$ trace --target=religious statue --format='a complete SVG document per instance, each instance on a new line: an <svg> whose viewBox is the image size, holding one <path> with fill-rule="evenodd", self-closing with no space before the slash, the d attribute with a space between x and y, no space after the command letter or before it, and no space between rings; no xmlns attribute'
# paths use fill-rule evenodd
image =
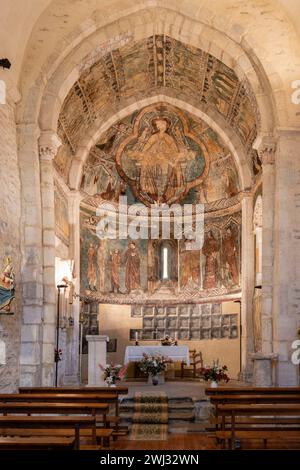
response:
<svg viewBox="0 0 300 470"><path fill-rule="evenodd" d="M219 249L219 243L215 238L213 232L210 230L207 235L202 251L206 258L205 263L205 273L203 286L205 290L206 289L215 288L217 285L217 278L218 262L217 257Z"/></svg>
<svg viewBox="0 0 300 470"><path fill-rule="evenodd" d="M90 290L97 290L96 287L97 279L95 261L96 254L96 250L93 243L91 242L90 241L87 254L88 258L88 262L87 275L89 287Z"/></svg>
<svg viewBox="0 0 300 470"><path fill-rule="evenodd" d="M0 275L0 313L4 313L8 314L13 313L11 310L11 305L15 295L15 276L12 264L11 258L9 255L5 260L4 265L2 271Z"/></svg>
<svg viewBox="0 0 300 470"><path fill-rule="evenodd" d="M121 257L120 253L118 249L115 249L114 251L110 253L110 259L109 264L110 268L111 280L111 292L114 292L116 288L117 293L119 293L120 285L120 273Z"/></svg>
<svg viewBox="0 0 300 470"><path fill-rule="evenodd" d="M130 242L129 247L125 252L124 259L126 267L125 276L125 285L128 292L140 288L140 258L138 250L137 250L135 242Z"/></svg>
<svg viewBox="0 0 300 470"><path fill-rule="evenodd" d="M235 234L230 227L228 227L225 236L223 240L223 256L225 264L226 269L228 272L230 280L233 284L238 285L239 283L239 276L237 258L237 242Z"/></svg>

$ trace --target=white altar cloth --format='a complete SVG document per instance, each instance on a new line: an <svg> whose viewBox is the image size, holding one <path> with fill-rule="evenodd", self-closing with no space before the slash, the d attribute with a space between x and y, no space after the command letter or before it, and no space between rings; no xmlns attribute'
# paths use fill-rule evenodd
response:
<svg viewBox="0 0 300 470"><path fill-rule="evenodd" d="M178 361L179 362L184 361L188 367L190 365L189 348L186 346L150 346L146 345L144 346L127 346L125 351L124 364L128 364L131 362L136 362L140 361L143 357L144 353L151 356L156 355L161 355L170 358L174 362Z"/></svg>

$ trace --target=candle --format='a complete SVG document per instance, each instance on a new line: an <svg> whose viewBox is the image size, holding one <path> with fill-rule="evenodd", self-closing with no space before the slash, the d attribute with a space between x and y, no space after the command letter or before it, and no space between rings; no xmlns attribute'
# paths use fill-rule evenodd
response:
<svg viewBox="0 0 300 470"><path fill-rule="evenodd" d="M135 340L138 341L138 331L136 331L135 334Z"/></svg>
<svg viewBox="0 0 300 470"><path fill-rule="evenodd" d="M178 338L178 333L179 332L175 331L175 339L177 342Z"/></svg>

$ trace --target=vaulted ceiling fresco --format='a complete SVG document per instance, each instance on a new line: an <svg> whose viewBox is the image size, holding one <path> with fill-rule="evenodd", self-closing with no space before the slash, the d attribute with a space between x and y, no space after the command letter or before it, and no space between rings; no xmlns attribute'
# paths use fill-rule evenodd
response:
<svg viewBox="0 0 300 470"><path fill-rule="evenodd" d="M246 79L241 82L233 70L208 53L163 35L156 35L139 41L130 43L103 56L92 66L83 72L71 89L65 100L60 113L58 125L58 133L63 143L55 160L56 168L67 181L72 158L89 128L101 116L103 120L119 110L133 97L135 101L159 93L168 93L187 102L191 102L199 108L211 107L227 120L238 135L247 153L251 170L255 174L260 170L260 163L257 155L251 148L256 137L259 120L257 106Z"/></svg>
<svg viewBox="0 0 300 470"><path fill-rule="evenodd" d="M100 198L117 202L121 194L127 194L130 202L139 201L147 205L155 203L194 202L210 203L214 201L233 198L239 191L238 175L232 155L214 131L198 118L164 103L159 103L147 107L118 122L106 132L92 149L84 167L81 185L81 190L87 195L91 205L96 205Z"/></svg>

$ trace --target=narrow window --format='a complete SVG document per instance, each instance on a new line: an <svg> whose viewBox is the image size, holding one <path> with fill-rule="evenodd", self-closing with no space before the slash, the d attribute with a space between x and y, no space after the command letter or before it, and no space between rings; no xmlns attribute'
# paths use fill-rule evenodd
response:
<svg viewBox="0 0 300 470"><path fill-rule="evenodd" d="M168 259L168 249L167 247L163 247L162 257L163 267L162 274L162 279L165 280L169 279Z"/></svg>

